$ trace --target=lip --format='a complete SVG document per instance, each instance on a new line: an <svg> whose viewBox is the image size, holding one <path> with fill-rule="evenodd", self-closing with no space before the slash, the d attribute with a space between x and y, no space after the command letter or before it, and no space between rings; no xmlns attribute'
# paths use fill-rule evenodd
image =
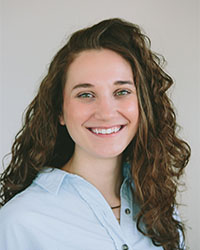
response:
<svg viewBox="0 0 200 250"><path fill-rule="evenodd" d="M90 129L96 129L94 128L101 129L107 129L117 127L124 126L128 125L124 123L125 124L117 124L113 125L101 126L89 126L91 127L88 126L85 128Z"/></svg>
<svg viewBox="0 0 200 250"><path fill-rule="evenodd" d="M111 126L107 127L109 126L97 127L99 126L95 127L87 127L88 131L92 132L90 133L98 137L103 137L105 138L112 137L119 134L126 126L125 124L121 125L117 125ZM96 129L103 129L101 130L106 129L118 128L120 127L119 131L108 134L104 134L98 133L98 134L92 131L93 128L93 130Z"/></svg>

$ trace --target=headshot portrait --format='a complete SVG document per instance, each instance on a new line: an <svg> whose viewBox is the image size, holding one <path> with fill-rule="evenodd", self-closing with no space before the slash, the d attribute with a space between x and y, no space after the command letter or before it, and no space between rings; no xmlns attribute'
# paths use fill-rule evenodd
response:
<svg viewBox="0 0 200 250"><path fill-rule="evenodd" d="M8 2L4 4L2 79L1 136L0 211L0 249L11 250L63 250L67 249L82 250L98 249L147 250L176 250L197 249L199 196L193 192L198 189L198 149L199 135L198 66L199 46L197 40L198 4L195 0L188 4L187 0L160 4L158 0L149 3L145 1L98 3L92 1L80 2L53 1L35 2L29 6L22 0L12 5ZM185 35L186 27L190 28L190 34ZM187 12L190 23L183 18ZM178 8L181 3L185 4L183 9Z"/></svg>

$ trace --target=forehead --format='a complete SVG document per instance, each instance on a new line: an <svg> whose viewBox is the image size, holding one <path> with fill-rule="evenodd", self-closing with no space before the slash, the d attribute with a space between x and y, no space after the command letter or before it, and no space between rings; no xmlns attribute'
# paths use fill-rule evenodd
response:
<svg viewBox="0 0 200 250"><path fill-rule="evenodd" d="M133 75L131 67L128 61L125 60L122 56L111 50L105 49L100 49L98 50L87 50L79 53L70 65L67 71L67 82L73 82L77 83L77 81L102 81L110 79L111 81L114 80L124 80L124 78L128 78L126 80L133 80Z"/></svg>

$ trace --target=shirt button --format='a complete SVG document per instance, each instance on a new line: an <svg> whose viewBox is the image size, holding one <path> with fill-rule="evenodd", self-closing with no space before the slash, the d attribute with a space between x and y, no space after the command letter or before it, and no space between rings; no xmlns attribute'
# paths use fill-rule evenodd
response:
<svg viewBox="0 0 200 250"><path fill-rule="evenodd" d="M125 212L127 215L131 213L130 209L128 207L127 209L126 207Z"/></svg>
<svg viewBox="0 0 200 250"><path fill-rule="evenodd" d="M122 246L122 250L128 250L129 248L127 244L123 244Z"/></svg>

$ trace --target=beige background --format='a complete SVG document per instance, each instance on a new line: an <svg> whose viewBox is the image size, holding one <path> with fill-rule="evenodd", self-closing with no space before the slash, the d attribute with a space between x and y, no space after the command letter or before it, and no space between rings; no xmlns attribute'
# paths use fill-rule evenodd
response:
<svg viewBox="0 0 200 250"><path fill-rule="evenodd" d="M199 157L200 134L199 130L200 120L200 89L199 85L200 79L199 75L200 69L200 27L199 23L200 7L198 0L104 0L99 1L90 0L1 0L0 5L1 28L0 47L1 58L0 65L0 78L1 82L0 89L0 159L9 152L15 135L21 126L21 117L24 110L35 94L40 82L46 71L51 58L64 43L68 35L77 29L90 25L105 18L120 17L139 24L152 40L152 49L164 55L168 63L165 69L175 78L175 85L172 90L172 96L177 112L178 123L183 127L180 133L190 144L192 148L192 157L186 172L186 189L179 198L185 205L180 208L181 217L187 224L187 238L188 244L192 250L199 250L200 222L200 189L199 178L200 174ZM2 162L0 167L2 171Z"/></svg>

